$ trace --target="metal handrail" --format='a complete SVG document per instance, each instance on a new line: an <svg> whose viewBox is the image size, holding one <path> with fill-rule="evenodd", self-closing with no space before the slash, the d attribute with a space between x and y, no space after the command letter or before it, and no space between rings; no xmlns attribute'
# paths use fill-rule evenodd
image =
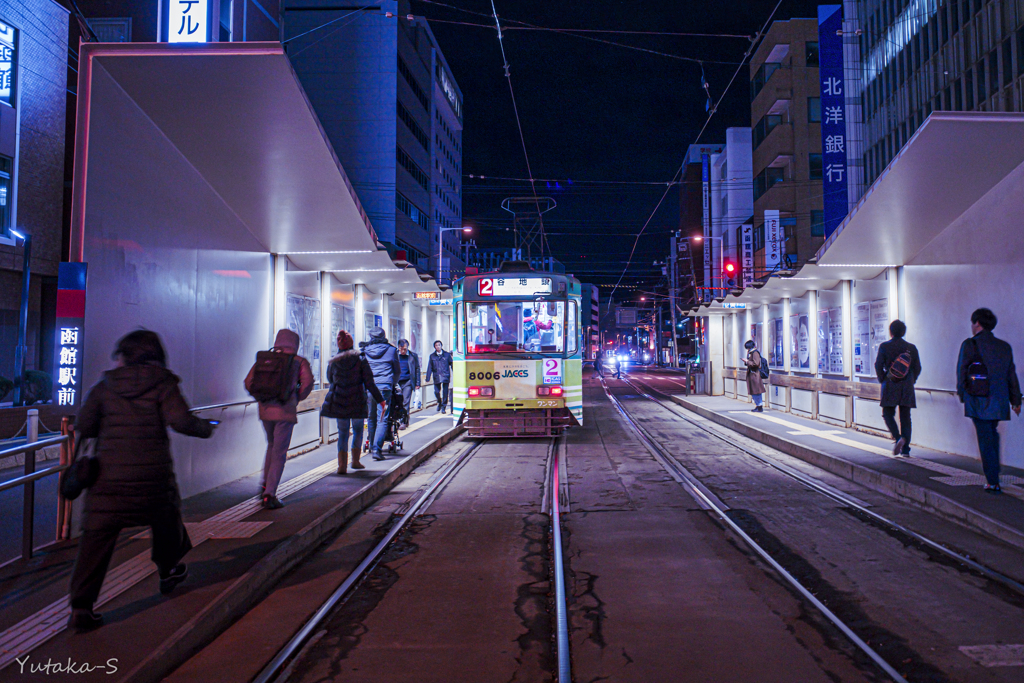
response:
<svg viewBox="0 0 1024 683"><path fill-rule="evenodd" d="M21 445L2 450L0 450L0 457L4 457L21 453L25 453L34 452L42 448L62 443L68 440L68 435L61 435L33 442L28 442Z"/></svg>
<svg viewBox="0 0 1024 683"><path fill-rule="evenodd" d="M68 468L71 465L56 465L34 473L30 475L25 475L0 483L0 492L12 489L29 483L53 474L58 473Z"/></svg>
<svg viewBox="0 0 1024 683"><path fill-rule="evenodd" d="M253 399L252 400L232 402L191 408L190 411L192 413L216 409L224 409L229 407L249 405L259 403Z"/></svg>

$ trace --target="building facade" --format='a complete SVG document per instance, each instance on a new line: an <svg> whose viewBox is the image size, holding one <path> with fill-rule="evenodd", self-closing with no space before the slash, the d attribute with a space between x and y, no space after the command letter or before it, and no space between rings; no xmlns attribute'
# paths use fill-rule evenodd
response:
<svg viewBox="0 0 1024 683"><path fill-rule="evenodd" d="M686 302L697 301L704 290L699 288L712 285L706 278L707 274L703 266L703 242L691 238L703 235L704 203L702 173L702 155L720 154L726 146L719 144L691 144L687 151L680 184L680 248L677 265L678 295L681 301ZM714 213L709 217L714 221Z"/></svg>
<svg viewBox="0 0 1024 683"><path fill-rule="evenodd" d="M443 238L440 266L442 280L449 283L452 272L465 269L459 256L462 213L462 94L425 19L409 16L408 3L386 0L369 9L331 8L310 0L288 0L282 7L283 40L307 95L373 223L378 239L395 251L405 251L407 260L422 270L439 271L439 241ZM338 26L325 26L334 20Z"/></svg>
<svg viewBox="0 0 1024 683"><path fill-rule="evenodd" d="M751 223L753 211L751 128L728 128L726 132L726 143L722 152L711 155L710 162L711 177L710 200L712 211L712 268L716 285L723 288L729 285L730 274L722 271L722 263L732 263L738 270L742 265L741 247L743 235L743 226ZM717 290L721 294L725 289Z"/></svg>
<svg viewBox="0 0 1024 683"><path fill-rule="evenodd" d="M23 272L23 249L12 230L31 236L31 275L24 370L49 373L52 367L54 322L58 269L62 248L62 209L67 82L68 12L53 0L1 1L0 6L0 378L13 379L20 316Z"/></svg>
<svg viewBox="0 0 1024 683"><path fill-rule="evenodd" d="M845 3L847 25L859 35L859 66L861 84L860 97L864 119L864 163L867 182L874 181L933 111L1021 112L1024 108L1024 5L1021 0L860 0Z"/></svg>
<svg viewBox="0 0 1024 683"><path fill-rule="evenodd" d="M793 19L773 23L751 60L751 82L752 162L754 209L755 271L759 278L778 271L795 269L813 257L824 241L823 184L821 129L821 107L818 60L818 22L814 19ZM765 256L766 231L764 214L766 210L779 212L784 244L778 264Z"/></svg>

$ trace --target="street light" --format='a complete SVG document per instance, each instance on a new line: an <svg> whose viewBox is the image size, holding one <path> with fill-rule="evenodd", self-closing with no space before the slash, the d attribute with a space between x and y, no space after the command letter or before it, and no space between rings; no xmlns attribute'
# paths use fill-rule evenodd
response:
<svg viewBox="0 0 1024 683"><path fill-rule="evenodd" d="M438 275L437 280L439 285L441 284L443 264L443 233L447 231L461 231L467 234L472 232L471 226L445 228L439 226L439 240L438 263Z"/></svg>

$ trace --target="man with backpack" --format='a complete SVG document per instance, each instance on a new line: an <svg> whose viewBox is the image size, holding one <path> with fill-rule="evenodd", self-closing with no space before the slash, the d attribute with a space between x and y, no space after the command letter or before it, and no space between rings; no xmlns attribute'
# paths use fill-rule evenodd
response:
<svg viewBox="0 0 1024 683"><path fill-rule="evenodd" d="M922 370L917 347L904 340L907 325L899 320L894 320L889 327L891 338L879 346L875 364L876 376L881 385L881 403L883 419L894 440L893 454L909 457L910 451L912 423L911 418L911 410L917 406L914 386ZM897 407L899 411L899 426L895 418Z"/></svg>
<svg viewBox="0 0 1024 683"><path fill-rule="evenodd" d="M747 368L747 391L756 405L752 412L763 412L763 395L765 391L764 381L768 376L768 368L765 360L756 348L756 343L752 340L748 340L744 346L748 353L744 361Z"/></svg>
<svg viewBox="0 0 1024 683"><path fill-rule="evenodd" d="M976 429L983 469L986 480L985 492L995 494L1002 493L999 482L1000 462L1000 437L998 431L998 422L1010 420L1010 407L1019 416L1021 411L1022 395L1013 359L1012 347L1006 342L995 337L992 332L997 323L996 315L986 307L973 311L971 318L973 337L964 341L960 349L957 370L957 394L965 406L965 415L973 420Z"/></svg>
<svg viewBox="0 0 1024 683"><path fill-rule="evenodd" d="M311 394L314 382L309 361L297 355L300 341L298 334L288 329L282 329L277 334L272 350L258 352L256 361L244 381L245 388L259 403L259 415L264 427L268 442L261 483L263 508L276 509L284 507L275 495L282 476L294 426L297 422L297 404Z"/></svg>

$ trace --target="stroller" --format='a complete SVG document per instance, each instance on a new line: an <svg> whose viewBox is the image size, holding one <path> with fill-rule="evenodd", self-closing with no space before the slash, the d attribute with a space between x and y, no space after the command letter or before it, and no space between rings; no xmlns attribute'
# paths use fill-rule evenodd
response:
<svg viewBox="0 0 1024 683"><path fill-rule="evenodd" d="M405 423L408 418L408 412L403 400L397 400L390 403L384 419L387 429L382 447L382 452L396 453L403 448L403 443L399 435L400 429ZM366 441L366 448L369 452L369 434Z"/></svg>

